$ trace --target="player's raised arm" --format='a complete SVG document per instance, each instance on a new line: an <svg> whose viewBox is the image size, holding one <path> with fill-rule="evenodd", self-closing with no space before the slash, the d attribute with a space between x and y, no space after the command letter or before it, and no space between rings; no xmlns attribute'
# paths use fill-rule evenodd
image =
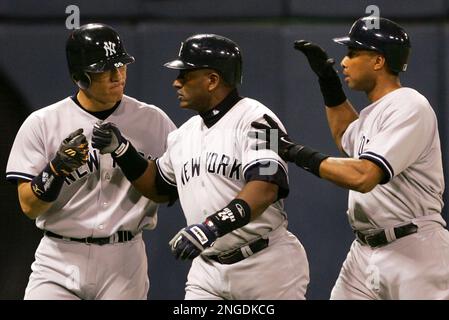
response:
<svg viewBox="0 0 449 320"><path fill-rule="evenodd" d="M265 140L263 144L259 144L257 148L270 148L277 147L276 151L285 161L294 163L298 166L312 173L321 178L325 179L345 188L365 193L370 191L385 178L384 173L380 167L374 163L366 159L340 158L331 157L307 146L295 143L282 129L276 121L265 113L264 117L269 125L253 121L252 126L257 129L265 131L265 134L261 135ZM272 141L272 137L276 137L277 141ZM276 131L274 135L270 131Z"/></svg>
<svg viewBox="0 0 449 320"><path fill-rule="evenodd" d="M112 123L96 123L93 130L92 143L92 147L99 149L101 154L111 153L111 155L120 167L127 178L140 193L146 197L158 203L169 202L171 197L159 194L157 187L157 168L154 160L147 160L138 153L131 143L122 136L117 126Z"/></svg>
<svg viewBox="0 0 449 320"><path fill-rule="evenodd" d="M341 144L341 138L349 124L358 118L357 113L347 99L342 87L342 85L337 73L333 67L334 59L328 57L327 53L318 45L305 40L297 40L294 44L294 48L302 52L306 57L312 70L317 74L320 87L324 100L328 122L333 138L339 150L343 152Z"/></svg>
<svg viewBox="0 0 449 320"><path fill-rule="evenodd" d="M18 193L20 205L23 211L29 218L34 219L46 212L51 205L57 198L61 190L65 177L78 168L87 162L89 149L87 140L83 133L83 129L80 128L70 134L67 138L63 140L55 156L40 173L30 181L19 180L18 185Z"/></svg>

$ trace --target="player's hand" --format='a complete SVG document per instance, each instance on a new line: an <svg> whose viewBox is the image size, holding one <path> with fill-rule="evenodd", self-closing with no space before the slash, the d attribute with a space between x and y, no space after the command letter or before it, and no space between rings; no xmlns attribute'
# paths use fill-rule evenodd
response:
<svg viewBox="0 0 449 320"><path fill-rule="evenodd" d="M268 115L264 114L263 118L267 121L268 125L258 122L251 122L252 127L263 131L263 134L259 134L259 132L249 132L250 137L256 137L264 140L264 142L255 146L255 150L266 149L271 149L279 154L280 157L286 161L295 161L289 157L289 149L296 145L287 134L281 129L276 121ZM272 141L272 139L276 139L276 141Z"/></svg>
<svg viewBox="0 0 449 320"><path fill-rule="evenodd" d="M217 236L213 229L212 229L205 223L197 224L191 225L182 229L170 240L169 244L172 252L176 258L176 259L187 260L187 259L191 260L198 256L205 248L210 247L214 243L217 238Z"/></svg>
<svg viewBox="0 0 449 320"><path fill-rule="evenodd" d="M87 140L82 130L84 129L80 128L70 134L67 138L63 140L56 154L56 155L50 163L53 170L58 175L69 175L70 173L86 163L88 159L88 154L89 148Z"/></svg>
<svg viewBox="0 0 449 320"><path fill-rule="evenodd" d="M126 149L128 142L125 138L123 138L120 131L115 124L109 122L105 123L98 121L94 126L93 130L92 143L92 147L99 149L100 153L103 154L111 153L115 156L120 156Z"/></svg>
<svg viewBox="0 0 449 320"><path fill-rule="evenodd" d="M333 67L334 59L328 58L328 56L324 49L315 44L305 40L296 40L294 43L294 48L302 52L306 57L312 70L318 75L318 80L323 97L325 106L330 107L335 107L340 105L347 99L342 88L341 82L336 70Z"/></svg>
<svg viewBox="0 0 449 320"><path fill-rule="evenodd" d="M317 74L319 78L326 79L326 78L335 77L336 72L333 66L335 62L334 59L328 57L327 53L318 45L308 41L304 40L296 40L294 43L294 48L297 50L302 52L306 57L312 70Z"/></svg>

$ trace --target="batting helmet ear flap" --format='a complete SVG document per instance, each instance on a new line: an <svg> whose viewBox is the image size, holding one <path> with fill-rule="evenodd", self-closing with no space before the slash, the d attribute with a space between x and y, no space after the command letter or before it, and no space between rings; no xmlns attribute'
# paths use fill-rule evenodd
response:
<svg viewBox="0 0 449 320"><path fill-rule="evenodd" d="M84 90L88 89L91 83L91 79L88 73L86 72L76 72L72 74L72 78L75 83L77 84L80 89L84 89Z"/></svg>

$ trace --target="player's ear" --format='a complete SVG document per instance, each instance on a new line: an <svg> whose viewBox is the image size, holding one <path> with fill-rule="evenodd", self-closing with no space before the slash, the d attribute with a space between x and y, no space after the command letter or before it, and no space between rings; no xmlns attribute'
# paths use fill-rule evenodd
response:
<svg viewBox="0 0 449 320"><path fill-rule="evenodd" d="M218 73L214 72L211 72L208 77L209 84L208 87L209 91L211 91L215 89L222 80L223 82L223 80Z"/></svg>
<svg viewBox="0 0 449 320"><path fill-rule="evenodd" d="M383 68L386 63L385 57L382 55L376 55L375 59L374 70L377 71Z"/></svg>

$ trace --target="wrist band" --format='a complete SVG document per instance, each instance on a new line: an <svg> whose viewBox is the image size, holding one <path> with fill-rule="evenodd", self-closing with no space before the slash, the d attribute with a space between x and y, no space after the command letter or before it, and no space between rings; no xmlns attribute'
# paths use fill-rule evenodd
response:
<svg viewBox="0 0 449 320"><path fill-rule="evenodd" d="M299 145L295 145L295 146L289 149L289 158L294 159L295 164L300 167L314 174L320 178L319 172L319 168L322 161L329 157L329 156L321 153L317 151L306 146Z"/></svg>
<svg viewBox="0 0 449 320"><path fill-rule="evenodd" d="M40 174L34 177L31 181L31 188L34 194L41 200L48 202L52 202L56 200L62 188L64 178L55 174L55 173L51 168L51 163L46 165L46 166Z"/></svg>
<svg viewBox="0 0 449 320"><path fill-rule="evenodd" d="M251 210L248 204L244 200L240 199L233 199L227 206L213 214L208 217L207 218L205 223L210 226L210 223L212 223L218 238L232 231L242 227L250 222L251 218Z"/></svg>
<svg viewBox="0 0 449 320"><path fill-rule="evenodd" d="M319 78L319 82L320 88L324 101L325 105L328 107L335 107L341 104L346 101L346 97L344 92L342 88L341 82L337 74L329 78Z"/></svg>
<svg viewBox="0 0 449 320"><path fill-rule="evenodd" d="M148 165L148 161L138 153L131 143L128 141L124 150L121 150L120 156L115 156L113 153L113 158L117 163L120 167L123 173L129 181L133 181L142 176L146 169Z"/></svg>
<svg viewBox="0 0 449 320"><path fill-rule="evenodd" d="M113 156L116 158L118 158L122 156L127 151L130 144L130 142L126 140L125 141L121 143L117 149L113 152Z"/></svg>

